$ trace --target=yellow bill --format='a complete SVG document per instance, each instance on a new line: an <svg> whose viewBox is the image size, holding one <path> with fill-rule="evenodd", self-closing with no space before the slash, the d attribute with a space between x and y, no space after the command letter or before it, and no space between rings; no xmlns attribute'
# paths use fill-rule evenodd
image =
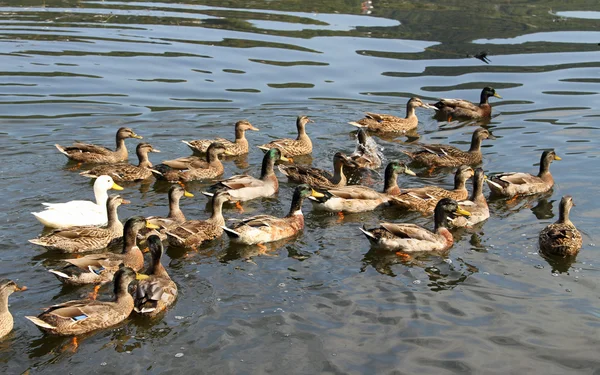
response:
<svg viewBox="0 0 600 375"><path fill-rule="evenodd" d="M184 196L187 197L193 197L195 196L191 193L185 190L184 191Z"/></svg>
<svg viewBox="0 0 600 375"><path fill-rule="evenodd" d="M113 186L112 184L111 189L117 190L121 191L119 190L124 190L124 188L117 184L113 182Z"/></svg>
<svg viewBox="0 0 600 375"><path fill-rule="evenodd" d="M495 93L494 93L493 97L494 95L494 97L502 99L502 98L499 94Z"/></svg>
<svg viewBox="0 0 600 375"><path fill-rule="evenodd" d="M313 189L311 189L311 196L318 198L324 197L324 194L321 193L316 191Z"/></svg>
<svg viewBox="0 0 600 375"><path fill-rule="evenodd" d="M149 278L151 276L149 276L145 274L140 273L136 273L136 280L144 280Z"/></svg>
<svg viewBox="0 0 600 375"><path fill-rule="evenodd" d="M148 221L146 221L146 228L153 229L157 229L161 228L159 226Z"/></svg>
<svg viewBox="0 0 600 375"><path fill-rule="evenodd" d="M461 216L467 216L467 217L471 216L471 214L470 212L463 209L459 207L458 207L456 211L454 213Z"/></svg>
<svg viewBox="0 0 600 375"><path fill-rule="evenodd" d="M559 161L563 159L557 155L555 155L554 158L554 160Z"/></svg>

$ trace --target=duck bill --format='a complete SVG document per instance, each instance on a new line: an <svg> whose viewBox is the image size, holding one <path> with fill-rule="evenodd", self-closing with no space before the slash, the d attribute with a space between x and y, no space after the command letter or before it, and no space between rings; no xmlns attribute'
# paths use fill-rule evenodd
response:
<svg viewBox="0 0 600 375"><path fill-rule="evenodd" d="M311 189L311 196L316 198L320 198L324 197L324 194L321 193L316 191L313 189Z"/></svg>
<svg viewBox="0 0 600 375"><path fill-rule="evenodd" d="M130 204L131 204L131 201L124 199L122 199L121 202L121 204L125 205Z"/></svg>
<svg viewBox="0 0 600 375"><path fill-rule="evenodd" d="M195 196L191 193L185 190L184 191L184 196L187 197L193 197Z"/></svg>
<svg viewBox="0 0 600 375"><path fill-rule="evenodd" d="M432 109L437 111L438 109L438 108L432 105L425 103L424 102L421 106L421 107L429 109Z"/></svg>
<svg viewBox="0 0 600 375"><path fill-rule="evenodd" d="M286 156L281 155L279 159L281 161L286 162L290 162L290 158L284 157Z"/></svg>
<svg viewBox="0 0 600 375"><path fill-rule="evenodd" d="M134 138L139 139L143 139L143 137L139 135L134 133L132 136Z"/></svg>
<svg viewBox="0 0 600 375"><path fill-rule="evenodd" d="M26 291L28 288L25 286L24 285L22 286L15 285L14 288L15 291L17 292L22 291Z"/></svg>
<svg viewBox="0 0 600 375"><path fill-rule="evenodd" d="M471 214L470 212L463 209L459 207L454 213L461 216L465 216L467 217L471 216Z"/></svg>
<svg viewBox="0 0 600 375"><path fill-rule="evenodd" d="M161 228L157 225L150 222L146 221L146 228L151 229L158 229Z"/></svg>
<svg viewBox="0 0 600 375"><path fill-rule="evenodd" d="M224 151L224 155L231 156L235 156L235 154L233 152L226 150Z"/></svg>
<svg viewBox="0 0 600 375"><path fill-rule="evenodd" d="M495 140L498 138L496 137L491 134L489 134L488 137L488 139Z"/></svg>
<svg viewBox="0 0 600 375"><path fill-rule="evenodd" d="M415 176L416 176L416 173L408 168L409 167L405 167L405 169L404 173L408 175Z"/></svg>
<svg viewBox="0 0 600 375"><path fill-rule="evenodd" d="M252 126L248 129L254 131L259 131L260 129L253 126Z"/></svg>
<svg viewBox="0 0 600 375"><path fill-rule="evenodd" d="M145 274L140 273L136 273L136 280L144 280L149 278L151 276L149 276Z"/></svg>
<svg viewBox="0 0 600 375"><path fill-rule="evenodd" d="M494 94L493 96L497 98L502 99L502 98L499 94L495 93Z"/></svg>
<svg viewBox="0 0 600 375"><path fill-rule="evenodd" d="M161 151L157 149L152 149L151 152L158 153L162 152Z"/></svg>
<svg viewBox="0 0 600 375"><path fill-rule="evenodd" d="M557 155L555 155L554 158L554 160L559 161L563 159Z"/></svg>
<svg viewBox="0 0 600 375"><path fill-rule="evenodd" d="M113 182L113 186L112 184L111 189L117 190L119 191L124 190L124 188L117 184Z"/></svg>

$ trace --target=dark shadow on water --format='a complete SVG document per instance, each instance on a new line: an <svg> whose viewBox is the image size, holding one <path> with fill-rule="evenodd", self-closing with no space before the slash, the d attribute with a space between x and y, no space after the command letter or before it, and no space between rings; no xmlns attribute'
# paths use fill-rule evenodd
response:
<svg viewBox="0 0 600 375"><path fill-rule="evenodd" d="M553 273L568 273L574 262L576 262L576 256L569 256L563 257L544 254L540 250L539 254L551 267Z"/></svg>

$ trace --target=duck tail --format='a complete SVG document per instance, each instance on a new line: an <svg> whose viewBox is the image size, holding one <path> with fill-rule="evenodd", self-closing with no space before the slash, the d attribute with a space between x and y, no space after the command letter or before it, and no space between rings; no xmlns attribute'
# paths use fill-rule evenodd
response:
<svg viewBox="0 0 600 375"><path fill-rule="evenodd" d="M91 178L98 178L99 176L95 174L91 173L91 171L84 171L79 173L82 177L83 176Z"/></svg>
<svg viewBox="0 0 600 375"><path fill-rule="evenodd" d="M225 226L221 226L221 227L228 236L228 237L233 238L237 238L241 237L241 234L238 232Z"/></svg>
<svg viewBox="0 0 600 375"><path fill-rule="evenodd" d="M364 225L363 225L362 229L361 227L357 228L370 240L376 240L376 238L372 233L368 231Z"/></svg>
<svg viewBox="0 0 600 375"><path fill-rule="evenodd" d="M55 144L55 146L58 150L60 152L66 156L69 157L69 155L66 151L64 147L58 144Z"/></svg>
<svg viewBox="0 0 600 375"><path fill-rule="evenodd" d="M36 325L40 327L52 330L56 329L56 327L51 325L35 316L25 316L25 318L29 320Z"/></svg>
<svg viewBox="0 0 600 375"><path fill-rule="evenodd" d="M348 122L348 124L349 124L356 127L361 128L366 128L367 126L360 124L357 122L351 121L353 122Z"/></svg>
<svg viewBox="0 0 600 375"><path fill-rule="evenodd" d="M59 278L59 279L63 278L64 279L71 279L72 277L67 274L64 273L56 270L51 269L47 271L53 274Z"/></svg>

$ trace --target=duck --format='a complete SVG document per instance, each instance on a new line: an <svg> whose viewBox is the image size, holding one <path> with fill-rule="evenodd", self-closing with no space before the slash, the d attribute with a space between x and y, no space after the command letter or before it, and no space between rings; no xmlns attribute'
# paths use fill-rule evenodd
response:
<svg viewBox="0 0 600 375"><path fill-rule="evenodd" d="M390 133L405 133L418 127L418 119L414 110L418 107L421 107L435 110L436 108L424 102L420 99L416 97L411 97L407 103L406 114L406 118L397 117L392 115L367 112L364 118L356 122L349 122L349 124L357 127L366 129L371 132Z"/></svg>
<svg viewBox="0 0 600 375"><path fill-rule="evenodd" d="M526 173L513 172L497 174L486 180L487 183L493 195L501 196L509 198L514 198L518 195L524 196L547 192L553 187L554 183L553 177L549 170L550 164L554 161L563 160L552 150L548 151L544 151L541 156L539 172L537 176Z"/></svg>
<svg viewBox="0 0 600 375"><path fill-rule="evenodd" d="M242 175L236 175L224 180L220 181L209 188L210 192L223 191L227 191L234 201L241 202L263 197L269 197L277 193L279 189L279 182L274 172L274 165L276 161L288 161L289 159L283 156L278 148L273 148L264 155L262 163L261 174L259 179L246 174Z"/></svg>
<svg viewBox="0 0 600 375"><path fill-rule="evenodd" d="M115 152L102 146L77 142L70 146L65 147L55 143L55 147L64 155L71 160L83 163L91 163L106 164L122 162L128 160L128 152L124 140L130 138L142 139L143 137L136 134L131 128L123 127L118 129L116 136L116 147Z"/></svg>
<svg viewBox="0 0 600 375"><path fill-rule="evenodd" d="M124 225L123 234L123 247L121 253L116 253L108 252L104 253L92 254L77 258L63 260L68 264L64 267L58 270L50 269L49 272L56 276L58 280L67 285L103 284L111 281L122 263L138 272L144 265L144 259L143 254L136 243L138 231L144 227L155 229L158 228L147 222L145 218L140 216L135 216L128 219Z"/></svg>
<svg viewBox="0 0 600 375"><path fill-rule="evenodd" d="M136 152L139 162L137 166L127 163L123 163L107 165L101 165L93 168L93 169L81 172L80 175L87 177L96 178L102 175L109 175L116 181L125 181L129 182L136 181L142 181L152 176L152 168L153 166L148 157L148 153L160 153L160 150L156 149L148 143L139 143L136 148Z"/></svg>
<svg viewBox="0 0 600 375"><path fill-rule="evenodd" d="M439 111L435 114L445 120L451 121L453 118L464 119L478 119L491 117L492 109L488 101L490 97L502 98L492 87L484 87L481 92L479 106L466 100L458 99L441 99L433 105Z"/></svg>
<svg viewBox="0 0 600 375"><path fill-rule="evenodd" d="M194 156L178 158L178 159L164 161L152 170L158 180L166 180L170 182L186 182L195 180L212 179L217 177L224 173L224 168L219 157L221 154L230 155L224 145L218 142L210 144L205 159Z"/></svg>
<svg viewBox="0 0 600 375"><path fill-rule="evenodd" d="M447 250L452 246L454 241L452 234L447 227L448 223L448 217L459 215L464 216L470 216L469 212L459 207L458 203L454 199L448 198L442 198L437 202L434 212L434 228L433 232L420 226L410 223L397 223L381 222L378 228L367 229L364 225L360 230L367 238L373 247L391 251L412 252L443 251Z"/></svg>
<svg viewBox="0 0 600 375"><path fill-rule="evenodd" d="M464 151L454 146L439 144L421 145L421 147L417 152L401 151L407 155L415 162L432 167L458 167L462 165L473 165L480 164L482 160L481 144L484 139L496 139L485 128L477 128L472 135L471 145L468 151Z"/></svg>
<svg viewBox="0 0 600 375"><path fill-rule="evenodd" d="M8 279L4 279L0 281L0 338L2 338L8 334L12 331L14 322L13 317L9 310L8 301L9 296L15 292L28 290L26 286L19 287L14 281Z"/></svg>
<svg viewBox="0 0 600 375"><path fill-rule="evenodd" d="M106 208L106 204L108 197L107 191L111 189L120 191L124 188L116 184L110 176L103 175L97 178L94 183L93 187L96 203L90 201L76 200L63 203L42 203L45 207L45 211L35 212L31 213L45 226L51 228L67 228L75 226L85 226L92 225L99 226L106 225L108 220Z"/></svg>
<svg viewBox="0 0 600 375"><path fill-rule="evenodd" d="M371 211L382 205L388 203L391 197L400 193L401 191L397 184L397 176L402 173L414 176L416 174L405 165L398 162L390 162L387 166L385 172L384 188L382 192L378 192L368 187L360 185L355 185L323 190L318 190L325 196L321 197L309 197L313 205L316 210L326 211L338 213L342 212L349 213L354 213Z"/></svg>
<svg viewBox="0 0 600 375"><path fill-rule="evenodd" d="M223 203L232 199L231 195L226 190L212 194L211 204L212 212L210 218L206 220L189 220L165 232L170 245L183 248L195 248L204 243L215 239L221 236L223 232L222 227L225 223L222 213L222 209ZM209 192L205 194L211 195Z"/></svg>
<svg viewBox="0 0 600 375"><path fill-rule="evenodd" d="M64 229L57 229L47 235L34 239L29 240L29 242L38 245L43 246L49 249L65 253L77 253L98 250L105 248L123 236L123 226L118 217L117 208L122 204L127 204L130 202L115 194L109 197L107 201L108 223L106 227L88 226L77 226Z"/></svg>
<svg viewBox="0 0 600 375"><path fill-rule="evenodd" d="M448 190L434 185L417 188L404 189L402 193L392 197L390 203L395 206L408 210L419 211L424 213L433 212L438 201L442 198L448 197L457 200L465 200L468 196L468 192L466 188L466 181L474 176L474 170L469 166L460 166L455 173L454 186L454 190Z"/></svg>
<svg viewBox="0 0 600 375"><path fill-rule="evenodd" d="M139 233L138 237L147 238L153 234L159 236L161 240L166 240L166 231L186 221L186 218L180 207L179 201L183 197L195 197L192 193L188 192L184 187L178 184L175 184L170 187L168 194L169 208L169 212L166 217L156 216L152 216L146 217L147 222L157 226L159 229L157 230L142 228Z"/></svg>
<svg viewBox="0 0 600 375"><path fill-rule="evenodd" d="M241 220L231 227L222 226L222 228L233 243L248 245L262 244L276 241L296 235L304 228L304 217L302 211L302 204L305 198L310 197L323 197L323 194L312 189L309 185L301 184L295 188L293 195L290 209L288 214L283 218L267 215L259 215Z"/></svg>
<svg viewBox="0 0 600 375"><path fill-rule="evenodd" d="M360 128L357 133L357 142L355 151L348 157L356 164L356 168L375 169L381 168L382 163L382 158L379 153L378 147L374 140L370 137L369 137L365 129Z"/></svg>
<svg viewBox="0 0 600 375"><path fill-rule="evenodd" d="M259 129L255 127L249 122L246 120L242 120L235 123L235 141L233 142L223 138L217 138L213 140L197 140L187 141L183 140L182 142L192 149L192 151L197 152L202 154L206 153L208 148L212 143L217 142L223 144L228 152L232 155L237 156L247 154L249 151L249 146L245 134L246 130L259 131Z"/></svg>
<svg viewBox="0 0 600 375"><path fill-rule="evenodd" d="M489 208L485 197L483 194L483 184L486 177L482 168L477 168L474 170L473 183L473 190L469 199L458 201L459 207L466 211L470 212L470 216L458 216L454 218L449 218L449 219L453 227L470 227L481 222L482 222L490 217Z"/></svg>
<svg viewBox="0 0 600 375"><path fill-rule="evenodd" d="M123 267L114 273L114 299L110 301L101 301L90 299L74 300L51 306L37 316L24 316L29 320L44 331L55 335L64 336L79 335L118 324L127 318L134 309L134 299L128 291L129 284L138 278L143 278L143 276L138 276L134 270L128 267Z"/></svg>
<svg viewBox="0 0 600 375"><path fill-rule="evenodd" d="M287 165L280 164L278 167L281 173L287 177L289 181L302 184L306 184L315 188L335 188L344 186L348 183L342 167L346 166L352 168L357 166L348 156L341 152L336 152L333 158L333 175L327 171L317 168L295 164Z"/></svg>
<svg viewBox="0 0 600 375"><path fill-rule="evenodd" d="M311 140L307 134L305 128L306 124L314 121L303 115L297 117L296 125L298 134L297 139L287 139L289 138L278 139L263 145L258 146L258 148L266 152L273 148L278 148L287 159L295 156L311 154L313 148Z"/></svg>
<svg viewBox="0 0 600 375"><path fill-rule="evenodd" d="M582 235L569 218L570 211L574 204L572 196L567 195L562 197L559 208L559 217L556 222L545 227L539 234L539 243L540 251L545 255L550 255L564 257L577 255L582 245Z"/></svg>
<svg viewBox="0 0 600 375"><path fill-rule="evenodd" d="M161 262L161 258L164 250L161 239L155 235L151 235L148 239L148 244L151 256L151 262L149 266L143 274L148 277L138 282L133 293L134 299L134 311L140 314L151 316L156 316L165 310L173 304L177 297L178 292L177 285L171 279Z"/></svg>

